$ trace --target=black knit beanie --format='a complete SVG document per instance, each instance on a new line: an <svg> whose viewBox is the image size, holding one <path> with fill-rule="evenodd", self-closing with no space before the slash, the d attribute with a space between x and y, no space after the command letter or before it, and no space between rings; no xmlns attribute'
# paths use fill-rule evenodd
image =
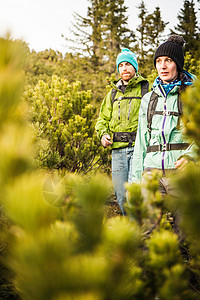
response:
<svg viewBox="0 0 200 300"><path fill-rule="evenodd" d="M173 35L169 37L167 41L160 45L157 49L154 56L154 65L156 68L156 59L161 56L167 56L171 58L177 65L178 72L183 70L184 62L183 46L185 41L184 40L181 36L175 35Z"/></svg>

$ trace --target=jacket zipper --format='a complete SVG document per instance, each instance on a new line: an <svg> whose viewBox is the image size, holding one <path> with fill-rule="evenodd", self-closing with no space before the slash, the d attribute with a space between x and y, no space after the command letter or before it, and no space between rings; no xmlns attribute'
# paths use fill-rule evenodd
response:
<svg viewBox="0 0 200 300"><path fill-rule="evenodd" d="M166 119L166 113L164 116L162 127L162 131L163 143L166 144L166 138L165 140L164 130ZM162 153L162 167L163 175L165 175L165 168L164 163L165 149ZM164 99L164 111L166 111L166 105L167 95Z"/></svg>
<svg viewBox="0 0 200 300"><path fill-rule="evenodd" d="M128 118L129 121L131 109L131 100L130 98L129 105Z"/></svg>
<svg viewBox="0 0 200 300"><path fill-rule="evenodd" d="M162 126L162 131L163 145L167 144L166 143L166 141L164 131L166 119L166 112L164 115ZM162 88L161 87L160 85L159 88L164 98L164 112L168 111L167 110L166 103L168 94L164 93ZM165 152L167 151L163 150L162 153L162 167L163 175L165 175L165 167L164 162Z"/></svg>

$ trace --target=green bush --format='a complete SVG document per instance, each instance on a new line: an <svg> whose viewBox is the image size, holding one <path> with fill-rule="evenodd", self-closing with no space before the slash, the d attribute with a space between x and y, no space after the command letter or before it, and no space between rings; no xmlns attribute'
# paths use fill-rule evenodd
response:
<svg viewBox="0 0 200 300"><path fill-rule="evenodd" d="M105 162L108 151L104 152L96 136L94 129L96 120L95 109L92 104L91 91L80 91L81 82L76 82L70 85L67 80L54 75L50 86L43 81L39 81L37 85L33 89L28 87L25 93L25 97L29 104L30 112L30 119L34 133L36 149L36 159L37 165L43 168L54 169L64 169L68 171L78 173L83 172L85 173L92 169L97 168L102 164L102 158Z"/></svg>

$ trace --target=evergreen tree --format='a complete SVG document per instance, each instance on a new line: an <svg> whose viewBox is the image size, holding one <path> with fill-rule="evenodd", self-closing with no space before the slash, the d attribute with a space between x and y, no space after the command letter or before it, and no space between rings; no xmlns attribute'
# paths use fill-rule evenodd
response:
<svg viewBox="0 0 200 300"><path fill-rule="evenodd" d="M152 45L151 46L149 50L153 53L158 46L159 46L161 39L161 34L163 33L168 22L164 22L161 17L161 12L159 7L156 7L153 13L148 15L146 18L146 41L148 45Z"/></svg>
<svg viewBox="0 0 200 300"><path fill-rule="evenodd" d="M136 30L140 33L139 44L139 52L141 61L143 61L146 53L144 49L144 46L146 46L146 17L148 12L145 5L144 1L142 1L138 8L140 11L139 15L138 16L141 22L139 26L138 26Z"/></svg>
<svg viewBox="0 0 200 300"><path fill-rule="evenodd" d="M199 51L200 45L199 30L197 18L196 16L195 5L193 0L184 0L183 7L180 11L180 12L178 16L179 24L175 27L175 31L171 30L172 33L176 33L182 35L186 42L185 47L185 52L189 52L190 53L195 57L199 57L200 49Z"/></svg>
<svg viewBox="0 0 200 300"><path fill-rule="evenodd" d="M121 47L129 47L135 39L134 33L127 28L128 21L128 17L126 16L127 8L124 4L124 0L120 0L116 1L112 0L90 0L90 5L88 8L87 17L83 17L75 13L75 21L73 33L76 38L74 45L74 49L77 49L76 45L80 44L82 49L86 51L89 55L91 68L92 68L94 72L99 71L104 64L107 71L110 75L116 68L115 64L116 56L119 52Z"/></svg>
<svg viewBox="0 0 200 300"><path fill-rule="evenodd" d="M151 72L152 68L153 57L153 53L160 43L161 35L164 31L166 26L168 23L164 22L161 17L160 7L156 7L155 11L149 15L143 0L138 8L139 8L140 12L139 17L141 19L141 23L137 29L140 33L140 48L139 67L144 75L144 76L148 76Z"/></svg>
<svg viewBox="0 0 200 300"><path fill-rule="evenodd" d="M71 48L79 52L85 52L85 55L90 57L91 62L93 70L100 66L102 58L102 23L104 16L106 0L90 0L91 6L88 7L87 16L83 17L75 12L74 17L74 21L73 25L72 34L74 35L74 39L66 39L72 42L73 46Z"/></svg>
<svg viewBox="0 0 200 300"><path fill-rule="evenodd" d="M189 72L196 75L198 78L200 75L200 60L196 59L193 57L192 56L189 52L186 52L185 55L184 60L185 58L184 63L184 69Z"/></svg>
<svg viewBox="0 0 200 300"><path fill-rule="evenodd" d="M92 6L88 7L87 19L83 18L84 22L82 23L88 27L89 31L88 39L89 43L85 43L87 48L89 54L90 53L92 65L95 67L99 66L101 62L102 56L102 35L101 30L104 13L103 15L103 9L105 4L105 0L90 0Z"/></svg>
<svg viewBox="0 0 200 300"><path fill-rule="evenodd" d="M50 83L52 75L62 75L62 71L64 63L64 61L61 53L60 52L50 49L48 50L43 51L36 53L38 52L33 51L29 53L27 62L24 67L25 76L26 84L30 85L34 85L40 80L44 80L49 83Z"/></svg>
<svg viewBox="0 0 200 300"><path fill-rule="evenodd" d="M105 14L103 24L103 36L105 53L108 63L106 67L109 73L110 74L115 72L116 68L116 57L120 51L121 47L131 47L135 41L135 35L132 30L128 30L128 17L126 16L127 8L124 4L125 0L112 1L114 0L107 0Z"/></svg>

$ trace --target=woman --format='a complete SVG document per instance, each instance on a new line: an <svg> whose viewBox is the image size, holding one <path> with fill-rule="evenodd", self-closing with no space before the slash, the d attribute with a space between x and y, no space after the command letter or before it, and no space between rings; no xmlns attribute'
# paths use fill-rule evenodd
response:
<svg viewBox="0 0 200 300"><path fill-rule="evenodd" d="M179 95L186 87L191 85L194 80L194 76L183 70L184 62L183 46L184 42L183 38L173 34L169 39L158 47L154 56L154 64L158 72L158 76L155 80L153 86L153 91L146 94L142 99L140 108L138 128L133 158L132 173L132 182L136 182L140 181L144 172L151 172L153 168L162 170L164 176L159 181L161 194L167 194L169 187L169 183L165 176L170 171L177 169L182 169L189 160L193 159L192 146L187 143L181 131L182 126L180 117L182 110Z"/></svg>

